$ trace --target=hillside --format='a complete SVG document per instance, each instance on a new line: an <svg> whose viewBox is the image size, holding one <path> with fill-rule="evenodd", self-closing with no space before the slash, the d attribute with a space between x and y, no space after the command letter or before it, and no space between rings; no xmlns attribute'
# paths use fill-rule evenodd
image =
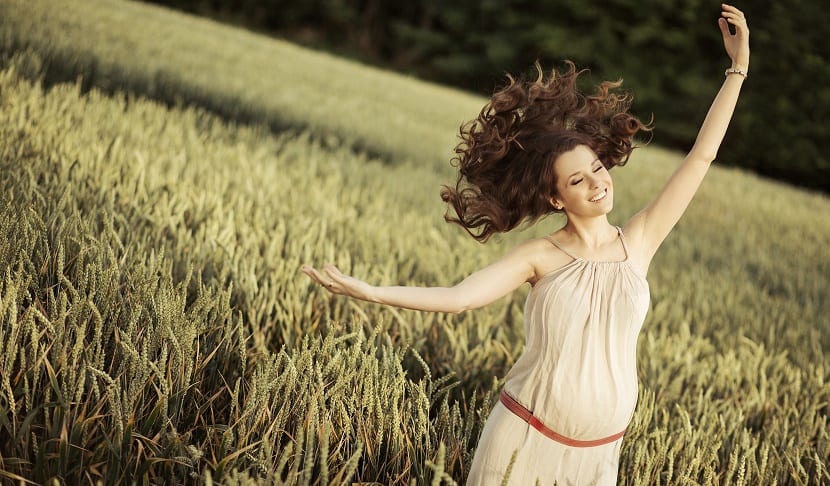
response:
<svg viewBox="0 0 830 486"><path fill-rule="evenodd" d="M24 68L44 76L48 82L73 80L82 75L85 89L91 86L106 90L124 89L172 104L194 104L235 119L263 122L276 129L308 127L345 141L352 145L396 160L405 159L442 164L453 146L461 119L480 109L480 101L469 94L403 77L393 73L365 67L322 53L179 12L134 2L106 0L69 0L56 9L50 0L11 0L0 3L0 52L34 51L37 56Z"/></svg>
<svg viewBox="0 0 830 486"><path fill-rule="evenodd" d="M551 231L562 221L555 218L481 246L444 221L438 188L453 179L448 159L458 124L475 115L484 100L350 63L214 23L135 3L92 1L64 10L32 7L32 23L3 31L3 40L26 30L27 44L8 42L0 79L0 357L0 477L44 483L55 477L67 483L136 480L180 482L269 480L290 484L366 482L417 484L462 481L499 380L522 350L521 311L527 288L484 309L455 316L403 311L327 297L296 270L303 263L335 262L345 271L379 284L448 285L493 260L521 239ZM639 343L640 403L623 447L619 484L820 484L830 480L828 288L830 223L828 198L715 166L683 219L655 258L649 278L653 302ZM682 156L656 147L639 148L626 167L613 171L618 196L611 221L620 224L654 196ZM83 67L88 61L96 75L46 89L35 79L63 66ZM261 110L246 123L227 121L237 103ZM14 15L24 2L0 4L0 16Z"/></svg>

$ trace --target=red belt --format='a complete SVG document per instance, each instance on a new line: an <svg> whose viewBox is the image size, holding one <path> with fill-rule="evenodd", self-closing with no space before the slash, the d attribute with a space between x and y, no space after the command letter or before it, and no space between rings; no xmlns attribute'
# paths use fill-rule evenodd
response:
<svg viewBox="0 0 830 486"><path fill-rule="evenodd" d="M554 431L546 426L527 409L510 396L503 390L500 395L500 399L506 408L524 421L547 437L562 444L573 447L591 447L603 445L613 442L623 437L625 430L607 437L595 440L577 440L566 437Z"/></svg>

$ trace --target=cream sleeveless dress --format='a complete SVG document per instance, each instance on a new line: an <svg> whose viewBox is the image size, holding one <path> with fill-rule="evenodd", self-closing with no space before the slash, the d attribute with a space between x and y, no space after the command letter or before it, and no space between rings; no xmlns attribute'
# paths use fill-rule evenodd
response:
<svg viewBox="0 0 830 486"><path fill-rule="evenodd" d="M632 418L638 394L638 382L636 370L636 343L649 306L649 288L646 279L633 268L622 230L616 227L626 256L623 261L590 261L574 256L549 237L549 241L571 257L572 261L538 280L527 297L524 313L526 340L525 350L506 376L504 392L526 409L543 425L568 439L579 441L592 441L612 436L624 430ZM549 438L499 402L495 406L484 426L467 481L468 486L501 484L513 456L508 485L615 485L622 438L602 445L587 447L574 447Z"/></svg>

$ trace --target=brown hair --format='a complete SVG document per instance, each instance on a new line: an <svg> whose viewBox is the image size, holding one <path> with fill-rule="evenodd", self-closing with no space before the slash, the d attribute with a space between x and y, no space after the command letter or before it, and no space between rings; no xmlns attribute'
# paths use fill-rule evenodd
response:
<svg viewBox="0 0 830 486"><path fill-rule="evenodd" d="M452 163L460 169L455 188L443 186L440 197L454 209L457 216L444 215L446 221L458 224L477 240L484 242L495 233L509 231L525 221L531 223L555 210L548 199L555 194L556 181L553 164L559 155L581 145L589 146L607 169L625 164L633 149L632 140L637 131L652 129L628 112L632 99L630 95L612 92L622 83L605 81L598 85L595 95L586 96L576 88L577 79L585 70L578 71L572 62L566 61L567 69L561 73L553 69L546 78L539 62L535 63L537 78L532 81L508 75L508 84L493 94L476 119L462 125L460 132L461 141L456 147Z"/></svg>

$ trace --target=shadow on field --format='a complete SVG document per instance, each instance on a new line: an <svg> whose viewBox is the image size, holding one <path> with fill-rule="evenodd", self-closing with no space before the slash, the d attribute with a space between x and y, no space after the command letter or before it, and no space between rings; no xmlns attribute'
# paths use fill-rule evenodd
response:
<svg viewBox="0 0 830 486"><path fill-rule="evenodd" d="M79 82L82 95L95 89L109 96L126 94L125 101L129 104L130 96L149 99L175 109L196 108L215 115L228 122L240 125L258 125L267 127L274 134L289 132L304 132L310 134L310 141L330 147L341 146L365 157L390 162L398 158L396 154L383 152L356 138L347 138L333 131L327 131L318 126L294 120L290 122L275 117L271 111L254 105L235 96L215 91L204 90L190 83L180 75L162 70L148 73L128 71L117 65L100 68L98 59L93 54L80 54L75 51L56 51L44 54L13 39L3 44L0 54L0 70L12 65L25 79L42 84L47 90L59 84Z"/></svg>

